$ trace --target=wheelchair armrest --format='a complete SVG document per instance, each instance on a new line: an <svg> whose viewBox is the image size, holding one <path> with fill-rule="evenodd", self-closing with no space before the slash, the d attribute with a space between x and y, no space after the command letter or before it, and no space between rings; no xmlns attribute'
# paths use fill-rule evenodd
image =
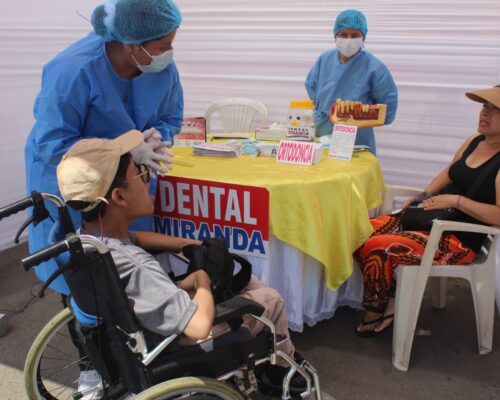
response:
<svg viewBox="0 0 500 400"><path fill-rule="evenodd" d="M238 326L241 325L241 317L246 314L251 314L259 316L264 312L264 307L258 303L252 300L240 296L236 296L232 298L216 305L216 313L213 325L215 325L222 322L239 321ZM231 327L234 329L234 325L230 323Z"/></svg>

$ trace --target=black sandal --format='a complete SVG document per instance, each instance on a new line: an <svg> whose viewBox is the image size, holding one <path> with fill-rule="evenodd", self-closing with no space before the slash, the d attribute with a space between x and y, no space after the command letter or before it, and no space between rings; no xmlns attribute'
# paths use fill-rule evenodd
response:
<svg viewBox="0 0 500 400"><path fill-rule="evenodd" d="M374 330L364 331L359 331L358 328L360 326L356 326L355 329L355 333L359 336L365 338L377 336L379 332L375 332ZM383 316L378 317L378 318L368 321L361 320L361 327L381 322L383 320Z"/></svg>
<svg viewBox="0 0 500 400"><path fill-rule="evenodd" d="M386 326L381 330L377 332L374 333L379 334L391 329L393 327L394 317L394 313L388 315L387 315L386 315L382 317L380 322L384 321L388 319L392 318L392 321Z"/></svg>

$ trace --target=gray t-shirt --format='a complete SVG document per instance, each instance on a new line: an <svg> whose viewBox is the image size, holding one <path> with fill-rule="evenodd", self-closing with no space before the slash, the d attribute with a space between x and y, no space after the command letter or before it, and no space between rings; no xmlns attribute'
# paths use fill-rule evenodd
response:
<svg viewBox="0 0 500 400"><path fill-rule="evenodd" d="M141 325L148 330L163 336L182 333L195 312L197 308L197 304L189 296L187 292L176 287L160 264L152 255L136 245L124 242L115 238L103 237L102 240L110 250L115 264L121 279L126 282L125 291L128 297L134 302L133 309ZM135 244L135 237L131 232L131 239Z"/></svg>

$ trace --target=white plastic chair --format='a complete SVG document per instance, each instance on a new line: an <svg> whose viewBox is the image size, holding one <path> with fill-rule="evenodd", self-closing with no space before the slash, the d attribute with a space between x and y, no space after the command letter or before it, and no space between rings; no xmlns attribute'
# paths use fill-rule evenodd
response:
<svg viewBox="0 0 500 400"><path fill-rule="evenodd" d="M223 132L252 132L251 126L255 116L259 115L262 119L261 123L267 123L268 117L268 111L266 106L261 102L255 100L243 98L227 98L223 100L213 102L208 106L205 117L207 133L212 133L212 118L215 113L220 116Z"/></svg>
<svg viewBox="0 0 500 400"><path fill-rule="evenodd" d="M495 293L495 274L496 246L500 232L498 228L481 225L447 221L435 220L420 265L415 266L399 265L396 269L397 288L393 338L393 347L392 362L395 367L403 372L408 370L410 356L417 320L426 284L429 277L439 277L432 286L433 304L435 308L444 308L446 299L446 277L457 277L466 279L470 282L475 311L478 339L479 354L483 355L492 351ZM484 233L490 235L473 263L466 265L431 265L442 233L450 230Z"/></svg>

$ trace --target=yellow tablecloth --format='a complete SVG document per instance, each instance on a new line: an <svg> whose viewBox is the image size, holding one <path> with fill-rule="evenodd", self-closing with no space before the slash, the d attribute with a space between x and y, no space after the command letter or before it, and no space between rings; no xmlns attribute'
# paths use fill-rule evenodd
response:
<svg viewBox="0 0 500 400"><path fill-rule="evenodd" d="M192 148L173 148L176 158L194 163L194 168L175 165L170 174L175 176L254 186L268 188L270 195L270 233L280 240L298 248L324 265L327 287L335 291L353 273L352 253L370 236L372 229L368 217L368 210L379 206L381 202L381 193L384 187L382 172L376 157L367 151L358 152L351 162L328 159L326 150L323 158L318 164L311 166L300 166L277 163L274 158L242 156L238 158L204 157L192 156Z"/></svg>

